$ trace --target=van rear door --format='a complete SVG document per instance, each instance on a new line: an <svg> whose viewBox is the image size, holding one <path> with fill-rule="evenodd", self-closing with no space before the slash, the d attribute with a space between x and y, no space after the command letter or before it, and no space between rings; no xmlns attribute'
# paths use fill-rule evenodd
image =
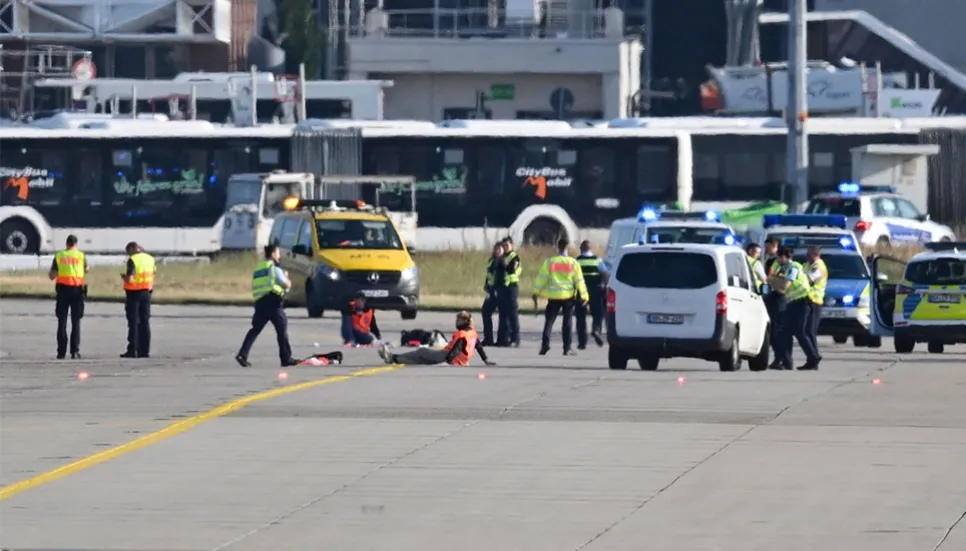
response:
<svg viewBox="0 0 966 551"><path fill-rule="evenodd" d="M717 294L721 291L715 257L709 252L689 250L673 247L654 247L646 250L629 252L622 256L611 283L615 293L615 326L620 337L682 338L689 339L711 338L715 330Z"/></svg>

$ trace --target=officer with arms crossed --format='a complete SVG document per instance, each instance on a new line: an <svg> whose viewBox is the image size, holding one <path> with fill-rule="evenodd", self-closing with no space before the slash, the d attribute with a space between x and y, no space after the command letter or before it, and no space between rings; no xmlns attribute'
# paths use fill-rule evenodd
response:
<svg viewBox="0 0 966 551"><path fill-rule="evenodd" d="M580 243L580 254L576 260L581 268L588 293L589 302L585 305L575 298L577 341L579 350L584 350L587 345L588 336L586 318L589 309L591 317L591 335L599 347L603 346L602 329L603 314L605 303L604 290L606 270L604 262L593 253L589 241L585 240Z"/></svg>
<svg viewBox="0 0 966 551"><path fill-rule="evenodd" d="M771 367L775 369L792 370L793 335L807 356L806 364L799 369L817 369L818 363L821 359L809 336L811 300L810 298L811 288L805 269L801 264L792 260L795 251L787 246L781 250L778 257L779 268L775 274L768 279L774 291L783 294L788 303L786 311L781 317L781 327L778 333L779 345L776 349L776 358Z"/></svg>
<svg viewBox="0 0 966 551"><path fill-rule="evenodd" d="M277 266L280 253L277 245L271 244L264 248L264 261L257 265L253 273L252 290L254 301L254 311L251 328L248 332L236 357L236 361L243 367L252 367L247 359L254 341L270 321L276 332L281 366L285 367L298 364L293 358L287 332L287 319L284 309L284 296L291 287L288 273Z"/></svg>
<svg viewBox="0 0 966 551"><path fill-rule="evenodd" d="M828 277L828 269L821 256L821 251L819 247L813 246L807 250L807 257L809 261L807 277L811 285L809 316L809 336L812 342L812 347L818 354L818 332L822 314ZM808 370L818 369L818 361L813 364L807 364L799 369ZM816 357L821 361L821 354Z"/></svg>
<svg viewBox="0 0 966 551"><path fill-rule="evenodd" d="M58 321L57 330L57 359L65 359L68 346L67 323L69 317L71 324L69 344L71 357L78 360L81 356L79 352L81 328L81 322L84 312L86 291L85 276L91 268L86 264L85 255L77 248L78 238L70 234L66 240L66 249L56 254L48 274L50 280L55 282L56 301L54 310Z"/></svg>
<svg viewBox="0 0 966 551"><path fill-rule="evenodd" d="M493 322L492 317L499 307L498 284L502 286L506 275L506 268L502 241L494 246L491 257L488 261L485 276L484 291L486 295L482 306L483 330L483 346L495 346L493 335Z"/></svg>
<svg viewBox="0 0 966 551"><path fill-rule="evenodd" d="M503 252L503 263L504 277L502 283L497 279L496 285L499 314L499 322L497 340L497 346L508 346L519 347L520 342L518 305L519 293L519 281L522 270L519 254L514 250L512 238L508 236L502 240Z"/></svg>
<svg viewBox="0 0 966 551"><path fill-rule="evenodd" d="M128 325L128 342L127 351L120 356L123 358L149 358L151 337L150 322L150 313L151 299L156 270L156 263L154 257L148 254L135 242L129 242L126 247L126 251L129 256L125 273L121 275L126 296L125 309Z"/></svg>
<svg viewBox="0 0 966 551"><path fill-rule="evenodd" d="M419 365L432 365L444 363L455 366L467 366L474 353L478 353L485 364L491 366L497 364L489 360L473 326L472 316L464 310L456 315L456 331L447 345L442 349L437 349L426 347L417 348L410 352L399 354L391 354L388 343L381 343L379 353L383 361L390 364Z"/></svg>
<svg viewBox="0 0 966 551"><path fill-rule="evenodd" d="M536 278L533 297L534 306L536 309L538 297L542 296L548 299L545 311L545 321L539 355L546 355L550 348L549 341L555 320L562 310L563 316L563 346L565 355L576 355L571 346L572 319L575 300L585 307L588 303L588 295L580 264L574 259L568 256L567 250L569 243L565 238L558 241L558 254L546 260L541 267Z"/></svg>

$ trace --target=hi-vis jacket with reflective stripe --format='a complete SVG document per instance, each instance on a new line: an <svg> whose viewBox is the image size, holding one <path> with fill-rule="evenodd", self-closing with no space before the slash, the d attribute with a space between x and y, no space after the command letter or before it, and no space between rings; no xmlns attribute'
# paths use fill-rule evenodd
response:
<svg viewBox="0 0 966 551"><path fill-rule="evenodd" d="M537 275L534 288L534 294L552 300L565 300L578 297L583 301L589 300L587 289L580 264L573 258L562 255L557 255L546 260Z"/></svg>

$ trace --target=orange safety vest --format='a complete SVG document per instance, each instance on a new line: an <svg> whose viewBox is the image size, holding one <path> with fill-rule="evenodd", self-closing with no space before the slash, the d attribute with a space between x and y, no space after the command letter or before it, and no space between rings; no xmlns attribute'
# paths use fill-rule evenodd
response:
<svg viewBox="0 0 966 551"><path fill-rule="evenodd" d="M58 252L55 256L55 260L57 268L56 284L71 287L80 287L84 285L85 275L85 256L82 252L76 250L66 250Z"/></svg>
<svg viewBox="0 0 966 551"><path fill-rule="evenodd" d="M360 312L356 311L355 306L355 301L349 302L353 312L351 318L352 327L356 331L367 335L370 331L371 325L373 318L373 310L370 308Z"/></svg>
<svg viewBox="0 0 966 551"><path fill-rule="evenodd" d="M458 340L465 339L466 343L465 350L458 355L452 360L451 365L464 366L469 366L469 360L473 357L478 337L477 331L470 329L468 330L461 330L454 333L450 341L445 348L445 352L449 352Z"/></svg>
<svg viewBox="0 0 966 551"><path fill-rule="evenodd" d="M129 281L125 281L123 287L125 291L133 291L152 290L153 286L156 264L154 259L151 255L141 252L130 256L130 260L134 262L134 274L130 277Z"/></svg>

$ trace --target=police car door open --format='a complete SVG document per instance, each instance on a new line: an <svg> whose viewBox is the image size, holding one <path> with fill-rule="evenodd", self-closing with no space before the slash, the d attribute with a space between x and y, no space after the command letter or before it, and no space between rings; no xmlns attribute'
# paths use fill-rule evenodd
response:
<svg viewBox="0 0 966 551"><path fill-rule="evenodd" d="M871 263L872 280L871 299L871 323L870 332L874 337L893 336L894 328L893 314L895 309L897 285L901 282L905 271L906 263L895 258L883 255L875 255Z"/></svg>

